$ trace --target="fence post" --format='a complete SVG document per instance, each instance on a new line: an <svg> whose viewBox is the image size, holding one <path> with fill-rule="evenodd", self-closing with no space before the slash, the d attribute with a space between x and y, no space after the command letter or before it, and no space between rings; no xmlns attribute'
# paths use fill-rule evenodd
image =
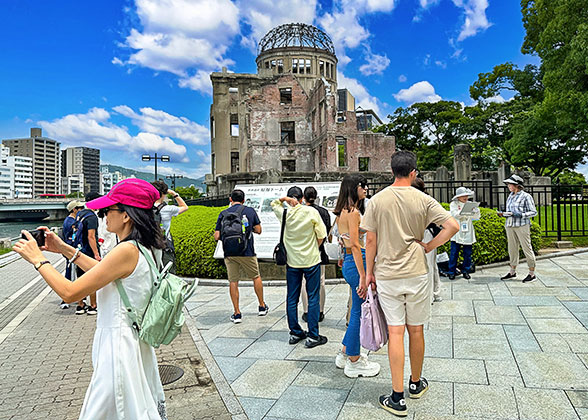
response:
<svg viewBox="0 0 588 420"><path fill-rule="evenodd" d="M557 235L558 241L562 241L561 228L561 194L559 181L556 185L557 197Z"/></svg>
<svg viewBox="0 0 588 420"><path fill-rule="evenodd" d="M489 197L490 195L489 204L489 208L493 209L494 208L493 203L493 183L491 179L489 182Z"/></svg>

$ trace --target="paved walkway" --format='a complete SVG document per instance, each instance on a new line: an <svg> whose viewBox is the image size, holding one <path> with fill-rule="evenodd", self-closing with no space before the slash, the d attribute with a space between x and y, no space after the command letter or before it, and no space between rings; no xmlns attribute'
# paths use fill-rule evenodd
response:
<svg viewBox="0 0 588 420"><path fill-rule="evenodd" d="M91 359L91 349L96 317L84 315L78 316L73 314L75 306L67 310L60 310L60 298L51 291L28 263L19 260L0 267L0 420L37 420L41 419L62 420L77 420L92 372ZM240 418L231 415L222 399L196 346L189 328L184 328L182 334L169 346L162 346L157 352L159 363L182 367L185 373L181 379L164 387L167 403L169 418L175 420L219 419L227 420ZM47 254L53 261L58 262L60 258Z"/></svg>
<svg viewBox="0 0 588 420"><path fill-rule="evenodd" d="M409 419L427 420L444 419L588 419L588 253L539 261L537 270L539 281L524 285L519 281L501 282L498 277L506 272L504 267L484 270L474 274L469 282L461 278L451 282L443 278L442 302L433 306L432 320L426 327L426 351L423 374L430 380L431 389L421 400L408 400ZM385 349L370 356L382 365L380 376L373 378L348 379L333 363L344 333L347 293L347 285L327 286L326 317L319 330L330 339L328 345L306 350L302 343L292 347L287 344L288 334L285 312L285 287L265 287L266 301L272 309L266 317L257 317L257 302L251 287L241 287L242 324L234 325L229 321L231 307L227 287L200 287L187 306L218 366L250 419L389 419L394 417L378 407L377 396L391 391L391 380Z"/></svg>

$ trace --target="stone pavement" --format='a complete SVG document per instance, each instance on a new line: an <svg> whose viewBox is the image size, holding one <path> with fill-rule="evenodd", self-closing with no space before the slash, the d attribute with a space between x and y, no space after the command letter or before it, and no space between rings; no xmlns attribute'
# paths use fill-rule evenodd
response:
<svg viewBox="0 0 588 420"><path fill-rule="evenodd" d="M45 287L39 288L36 270L20 259L0 268L0 315L11 318L5 327L0 316L0 420L77 419L92 372L91 349L96 317L84 315L77 316L73 313L75 305L68 310L61 310L58 306L60 298ZM226 420L237 418L229 413L187 328L170 346L162 346L157 352L159 363L180 366L185 372L181 379L164 387L167 400L169 418L175 420L217 419ZM18 296L14 297L23 287L36 283ZM29 296L36 288L38 296ZM58 257L52 256L52 261L58 261Z"/></svg>
<svg viewBox="0 0 588 420"><path fill-rule="evenodd" d="M434 305L432 319L426 327L426 350L423 375L430 380L431 389L421 400L407 400L410 419L426 420L444 419L588 419L588 252L538 261L536 282L523 285L520 280L527 274L521 265L518 279L504 282L498 279L508 269L504 267L486 269L473 274L471 280L458 279L452 282L443 277L442 302ZM288 346L288 331L285 316L285 287L265 287L265 296L271 312L265 317L257 317L257 304L252 287L241 287L242 324L234 325L229 321L231 307L227 287L201 286L187 306L218 367L250 419L389 419L395 417L378 407L377 396L391 391L391 381L385 348L369 356L381 364L383 371L375 378L348 379L333 363L344 333L348 285L327 285L326 318L320 325L320 332L329 338L329 344L308 350L302 344Z"/></svg>

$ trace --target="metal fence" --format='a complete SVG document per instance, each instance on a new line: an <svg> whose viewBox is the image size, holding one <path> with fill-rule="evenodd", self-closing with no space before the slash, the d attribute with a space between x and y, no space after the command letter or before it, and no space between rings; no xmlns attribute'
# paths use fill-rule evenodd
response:
<svg viewBox="0 0 588 420"><path fill-rule="evenodd" d="M525 187L525 191L532 195L537 209L538 214L533 220L542 227L543 235L547 237L555 237L559 240L565 237L588 236L588 228L585 224L588 220L588 185L531 185ZM509 193L508 187L503 184L496 185L490 180L475 180L471 181L426 181L427 192L437 200L446 203L450 202L457 188L461 186L474 190L475 194L474 200L481 202L481 207L499 210L504 210ZM370 183L368 187L370 196L389 185L389 183Z"/></svg>
<svg viewBox="0 0 588 420"><path fill-rule="evenodd" d="M221 207L229 205L229 197L216 197L218 198L210 197L201 198L189 200L185 201L188 206L192 206L197 205L211 207Z"/></svg>

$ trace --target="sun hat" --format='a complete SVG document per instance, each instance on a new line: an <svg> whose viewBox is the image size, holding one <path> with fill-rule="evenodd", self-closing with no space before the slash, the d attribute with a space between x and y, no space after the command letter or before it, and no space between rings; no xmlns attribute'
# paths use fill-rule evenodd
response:
<svg viewBox="0 0 588 420"><path fill-rule="evenodd" d="M115 204L122 204L145 209L151 209L156 201L160 198L160 194L156 188L148 182L144 180L136 178L127 178L115 184L109 192L104 196L86 203L86 207L93 209L100 209L108 207Z"/></svg>
<svg viewBox="0 0 588 420"><path fill-rule="evenodd" d="M75 200L73 200L69 202L66 207L68 211L68 212L72 212L73 210L74 209L78 207L84 207L84 205L82 202Z"/></svg>
<svg viewBox="0 0 588 420"><path fill-rule="evenodd" d="M458 197L467 196L474 196L474 191L471 190L465 187L461 187L457 188L455 196L452 199L452 201L458 198Z"/></svg>
<svg viewBox="0 0 588 420"><path fill-rule="evenodd" d="M503 181L506 184L512 184L517 185L521 187L524 187L524 180L519 176L515 174L513 174L508 178Z"/></svg>

